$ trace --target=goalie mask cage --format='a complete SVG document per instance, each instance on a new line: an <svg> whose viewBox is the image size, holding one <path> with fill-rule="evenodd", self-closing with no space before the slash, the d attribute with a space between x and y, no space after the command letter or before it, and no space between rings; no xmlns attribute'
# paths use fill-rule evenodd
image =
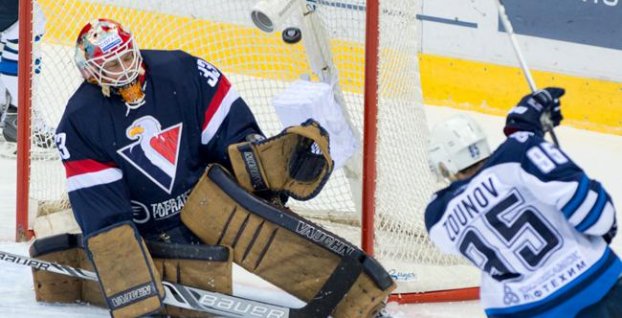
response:
<svg viewBox="0 0 622 318"><path fill-rule="evenodd" d="M307 202L289 202L292 209L356 244L375 256L398 282L398 290L392 299L403 302L471 299L477 297L478 271L456 257L443 255L428 241L423 220L423 211L430 196L437 187L427 165L427 126L422 101L417 54L420 37L417 16L423 0L292 0L301 7L273 33L266 33L255 27L250 17L257 0L138 0L37 0L20 2L20 82L19 141L18 149L17 240L27 239L35 217L57 209L67 208L64 170L55 151L41 146L52 141L49 131L56 127L68 99L82 81L73 61L74 45L79 29L91 19L103 17L117 20L132 31L140 49L180 49L213 63L227 76L252 109L261 127L269 137L283 130L270 101L273 97L284 90L292 81L304 77L333 84L335 95L355 134L365 137L359 141L363 149L345 168L336 170L319 196ZM280 31L289 26L301 26L303 40L297 43L284 43ZM34 42L37 21L45 20L45 31L41 41ZM35 61L41 57L40 71L35 74Z"/></svg>

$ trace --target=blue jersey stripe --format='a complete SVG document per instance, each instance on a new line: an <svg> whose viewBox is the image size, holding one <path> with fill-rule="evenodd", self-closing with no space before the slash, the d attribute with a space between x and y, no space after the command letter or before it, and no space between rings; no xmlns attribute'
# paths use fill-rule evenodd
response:
<svg viewBox="0 0 622 318"><path fill-rule="evenodd" d="M579 185L575 193L571 199L562 209L564 215L568 220L583 202L587 196L589 189L589 180L585 174L583 174L580 181L579 180Z"/></svg>
<svg viewBox="0 0 622 318"><path fill-rule="evenodd" d="M574 281L544 299L537 302L508 308L494 308L486 309L485 311L489 318L558 317L569 317L573 316L580 310L600 300L616 282L618 277L622 271L622 263L614 253L610 249L606 249L602 257L589 269ZM574 311L572 314L568 311Z"/></svg>
<svg viewBox="0 0 622 318"><path fill-rule="evenodd" d="M18 51L11 48L12 47L6 46L3 49L3 50L14 54L18 54Z"/></svg>
<svg viewBox="0 0 622 318"><path fill-rule="evenodd" d="M3 58L0 63L0 73L3 74L13 76L17 76L18 70L18 66L17 61L6 59Z"/></svg>
<svg viewBox="0 0 622 318"><path fill-rule="evenodd" d="M583 220L575 227L578 231L583 232L592 226L598 221L601 216L605 206L607 202L607 196L603 188L599 185L598 197L596 202L590 211Z"/></svg>

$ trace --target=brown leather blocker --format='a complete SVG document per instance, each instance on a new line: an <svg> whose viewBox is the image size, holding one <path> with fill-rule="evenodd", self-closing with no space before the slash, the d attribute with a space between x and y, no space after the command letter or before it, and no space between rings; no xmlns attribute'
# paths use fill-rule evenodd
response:
<svg viewBox="0 0 622 318"><path fill-rule="evenodd" d="M293 232L252 213L234 200L209 178L211 169L224 170L221 166L209 166L207 171L194 188L181 214L182 221L191 231L207 244L229 245L233 247L233 262L308 303L313 298L335 270L341 259L339 255ZM385 289L379 288L367 273L363 272L358 278L334 311L332 316L337 318L348 317L370 317L395 287L394 281ZM253 200L260 200L246 192ZM271 207L278 213L278 207ZM327 235L332 233L323 230Z"/></svg>
<svg viewBox="0 0 622 318"><path fill-rule="evenodd" d="M298 200L307 200L318 194L325 184L333 169L333 161L330 155L328 133L315 121L309 120L301 125L289 127L279 134L266 140L254 142L246 142L230 145L228 151L235 176L239 184L248 191L256 193L264 191L284 192Z"/></svg>
<svg viewBox="0 0 622 318"><path fill-rule="evenodd" d="M85 239L87 253L97 272L101 288L112 316L116 318L125 317L135 317L160 311L165 292L158 273L149 252L146 247L144 242L132 223L119 223L95 233Z"/></svg>

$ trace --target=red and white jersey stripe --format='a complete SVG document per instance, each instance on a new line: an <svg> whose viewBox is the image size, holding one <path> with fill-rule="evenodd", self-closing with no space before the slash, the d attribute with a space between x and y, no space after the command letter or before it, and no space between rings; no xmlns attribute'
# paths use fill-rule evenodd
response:
<svg viewBox="0 0 622 318"><path fill-rule="evenodd" d="M232 105L240 96L238 92L233 88L228 80L223 75L219 80L217 89L204 115L204 119L202 127L201 143L205 145L210 142L229 113Z"/></svg>
<svg viewBox="0 0 622 318"><path fill-rule="evenodd" d="M111 183L122 179L123 175L122 171L113 163L104 163L88 159L83 160L69 161L64 162L67 179L67 188L68 192L100 185Z"/></svg>

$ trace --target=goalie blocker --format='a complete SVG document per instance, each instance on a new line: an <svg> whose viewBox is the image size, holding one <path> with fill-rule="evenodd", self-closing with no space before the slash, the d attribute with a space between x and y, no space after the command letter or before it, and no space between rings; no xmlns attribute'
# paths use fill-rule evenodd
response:
<svg viewBox="0 0 622 318"><path fill-rule="evenodd" d="M248 192L234 181L229 173L219 165L210 165L193 190L181 214L182 222L206 244L227 245L233 247L233 259L237 264L306 302L322 302L321 298L325 295L339 296L335 306L331 307L332 316L336 318L351 318L372 317L384 304L385 299L396 286L389 275L377 261L343 239L306 220L287 209L274 206ZM357 275L346 287L330 276L337 271L342 271L343 275ZM348 262L358 264L359 272L354 273L342 270Z"/></svg>
<svg viewBox="0 0 622 318"><path fill-rule="evenodd" d="M232 256L228 247L220 246L186 245L147 241L146 246L153 258L153 262L158 275L164 280L170 281L197 288L228 294L232 294ZM58 274L46 271L33 269L33 279L37 301L66 303L85 302L98 306L107 308L107 305L97 282ZM40 259L77 268L93 269L84 250L81 234L61 234L53 236L37 239L33 242L30 248L29 254ZM166 306L161 313L173 317L211 317L206 313L188 310L170 306ZM123 280L134 274L126 273L118 277Z"/></svg>

